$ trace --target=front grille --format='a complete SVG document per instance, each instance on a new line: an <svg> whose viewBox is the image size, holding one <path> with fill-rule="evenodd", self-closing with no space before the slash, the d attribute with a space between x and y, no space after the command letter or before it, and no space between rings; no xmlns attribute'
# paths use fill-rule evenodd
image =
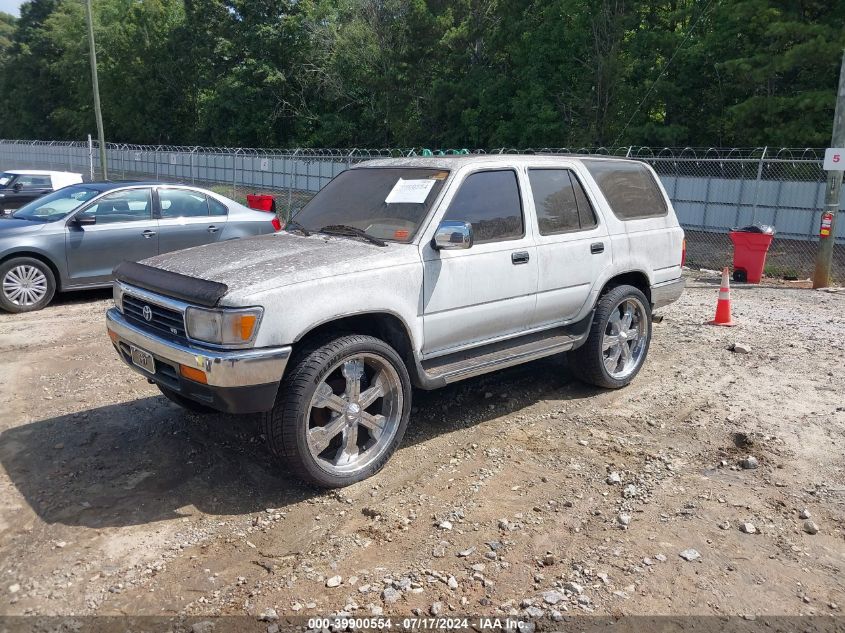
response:
<svg viewBox="0 0 845 633"><path fill-rule="evenodd" d="M181 312L160 306L128 294L123 294L123 310L125 318L130 322L147 330L169 339L183 341L187 340L183 316ZM151 314L151 320L145 319L143 315L145 307L149 307Z"/></svg>

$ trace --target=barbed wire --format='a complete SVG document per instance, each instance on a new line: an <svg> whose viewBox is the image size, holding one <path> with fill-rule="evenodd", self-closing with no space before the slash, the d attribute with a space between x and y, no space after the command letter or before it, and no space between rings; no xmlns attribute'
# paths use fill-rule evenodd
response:
<svg viewBox="0 0 845 633"><path fill-rule="evenodd" d="M143 154L160 153L229 155L276 158L320 158L360 160L370 158L406 157L415 156L441 156L475 154L601 155L641 159L715 160L758 160L821 161L824 153L824 148L720 147L652 147L648 146L548 147L531 148L503 147L486 149L405 147L385 148L319 148L307 147L285 148L255 148L243 147L116 143L107 142L106 147L109 151L139 152ZM0 139L0 144L49 148L88 148L88 141L63 141ZM100 145L94 140L93 148L98 149Z"/></svg>

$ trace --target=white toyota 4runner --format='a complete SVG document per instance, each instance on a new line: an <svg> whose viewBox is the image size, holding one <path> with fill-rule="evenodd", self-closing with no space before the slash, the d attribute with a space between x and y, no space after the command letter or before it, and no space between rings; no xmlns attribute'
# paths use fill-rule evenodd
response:
<svg viewBox="0 0 845 633"><path fill-rule="evenodd" d="M116 270L115 305L107 314L108 331L120 358L159 387L166 397L191 410L262 414L268 446L299 476L321 486L338 487L362 480L382 468L401 441L409 421L413 387L429 389L549 355L569 351L573 375L600 388L620 388L631 382L645 361L652 332L652 310L676 300L682 292L684 237L670 202L653 170L641 162L616 159L508 155L374 160L340 173L311 200L281 233L206 245L119 266Z"/></svg>

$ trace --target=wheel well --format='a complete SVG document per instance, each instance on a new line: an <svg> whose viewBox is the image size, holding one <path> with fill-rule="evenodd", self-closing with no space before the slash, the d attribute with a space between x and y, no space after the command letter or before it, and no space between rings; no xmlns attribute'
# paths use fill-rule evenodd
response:
<svg viewBox="0 0 845 633"><path fill-rule="evenodd" d="M397 316L387 313L366 313L339 318L322 324L309 331L298 339L297 344L301 345L304 341L331 333L351 333L367 335L383 340L396 350L405 362L411 376L415 375L415 364L413 356L410 336L403 322Z"/></svg>
<svg viewBox="0 0 845 633"><path fill-rule="evenodd" d="M23 252L15 252L0 258L0 265L12 259L25 257L35 259L40 261L50 268L53 274L57 292L61 289L61 278L58 270L54 263L47 257L39 253L35 252L21 251Z"/></svg>
<svg viewBox="0 0 845 633"><path fill-rule="evenodd" d="M651 288L648 278L643 272L633 271L618 275L612 278L607 282L602 290L601 295L605 294L614 288L623 285L631 285L643 292L650 303L651 301Z"/></svg>

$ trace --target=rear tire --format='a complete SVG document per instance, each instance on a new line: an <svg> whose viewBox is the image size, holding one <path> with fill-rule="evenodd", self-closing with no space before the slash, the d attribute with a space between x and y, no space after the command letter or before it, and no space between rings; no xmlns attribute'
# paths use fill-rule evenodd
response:
<svg viewBox="0 0 845 633"><path fill-rule="evenodd" d="M156 385L161 392L167 399L185 409L195 413L202 414L219 413L214 409L194 401L181 395L181 394L159 384Z"/></svg>
<svg viewBox="0 0 845 633"><path fill-rule="evenodd" d="M611 289L599 299L594 315L587 341L582 346L570 353L569 357L575 376L584 382L603 388L617 389L628 385L639 372L647 356L652 332L652 318L650 305L644 294L637 288L627 285L621 285Z"/></svg>
<svg viewBox="0 0 845 633"><path fill-rule="evenodd" d="M335 335L308 342L292 362L282 382L273 409L263 415L263 425L269 448L297 477L317 486L333 488L347 486L372 476L382 468L400 444L408 424L411 406L411 383L405 364L395 350L381 339L362 335Z"/></svg>
<svg viewBox="0 0 845 633"><path fill-rule="evenodd" d="M40 260L29 257L18 257L7 260L0 265L0 308L8 312L17 313L36 311L46 307L52 299L56 290L55 276L49 266Z"/></svg>

